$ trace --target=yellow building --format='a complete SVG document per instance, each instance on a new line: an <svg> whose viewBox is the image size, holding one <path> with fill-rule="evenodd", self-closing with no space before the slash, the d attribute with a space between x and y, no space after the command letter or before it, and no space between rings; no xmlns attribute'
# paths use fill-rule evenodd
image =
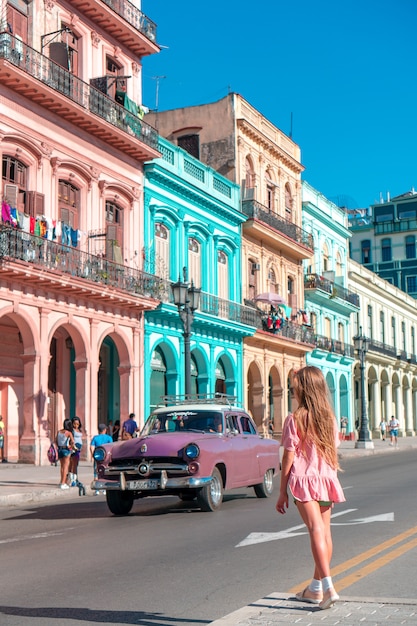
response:
<svg viewBox="0 0 417 626"><path fill-rule="evenodd" d="M241 186L242 210L247 219L243 226L242 259L242 285L245 303L262 310L258 331L252 337L245 339L244 360L244 383L246 390L246 408L251 411L257 423L266 432L271 425L276 433L281 430L283 420L291 407L290 383L292 370L305 364L305 354L312 349L312 334L304 309L302 261L313 256L313 238L301 228L302 189L301 182L302 167L299 146L271 123L239 95L231 93L218 102L149 114L145 117L161 134Z"/></svg>

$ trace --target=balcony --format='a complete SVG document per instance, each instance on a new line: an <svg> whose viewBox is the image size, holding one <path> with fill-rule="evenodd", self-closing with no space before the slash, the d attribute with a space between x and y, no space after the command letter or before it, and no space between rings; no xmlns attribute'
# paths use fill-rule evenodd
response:
<svg viewBox="0 0 417 626"><path fill-rule="evenodd" d="M310 258L313 253L314 245L313 236L295 224L284 219L255 200L251 199L242 201L242 213L247 216L248 220L243 226L244 231L259 239L266 241L272 246L300 260Z"/></svg>
<svg viewBox="0 0 417 626"><path fill-rule="evenodd" d="M164 296L166 285L158 277L127 266L117 264L104 258L86 253L78 249L48 240L14 228L0 223L0 278L10 277L15 285L20 280L25 289L32 287L39 288L43 285L50 292L84 297L90 301L108 301L113 304L129 309L140 307L151 309L157 307L157 302L153 303L146 299L152 298L158 300Z"/></svg>
<svg viewBox="0 0 417 626"><path fill-rule="evenodd" d="M331 299L341 301L347 304L350 311L354 311L360 308L360 302L358 294L356 294L341 286L336 283L316 274L307 274L304 279L304 288L308 295L309 299L321 304Z"/></svg>
<svg viewBox="0 0 417 626"><path fill-rule="evenodd" d="M315 334L315 346L317 350L322 350L327 352L349 357L354 359L354 346L335 339L331 339L325 336Z"/></svg>
<svg viewBox="0 0 417 626"><path fill-rule="evenodd" d="M97 89L78 78L39 52L17 40L8 33L0 33L0 82L21 95L47 109L76 126L97 137L114 148L141 162L158 157L158 135L156 130Z"/></svg>
<svg viewBox="0 0 417 626"><path fill-rule="evenodd" d="M128 0L69 0L69 5L76 8L92 21L125 46L138 57L143 57L160 51L156 41L156 25L133 4Z"/></svg>
<svg viewBox="0 0 417 626"><path fill-rule="evenodd" d="M279 329L269 328L267 321L268 315L259 315L258 320L258 329L265 331L278 338L290 339L290 340L305 344L314 345L315 341L315 334L313 330L310 326L302 325L286 320L280 327Z"/></svg>

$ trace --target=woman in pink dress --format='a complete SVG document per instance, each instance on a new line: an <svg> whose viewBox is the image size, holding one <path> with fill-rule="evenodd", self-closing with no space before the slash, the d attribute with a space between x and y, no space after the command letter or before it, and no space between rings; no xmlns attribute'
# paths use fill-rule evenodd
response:
<svg viewBox="0 0 417 626"><path fill-rule="evenodd" d="M338 466L337 449L339 442L337 423L330 402L328 388L321 370L313 366L307 366L295 372L293 380L293 391L299 406L293 414L289 414L284 424L281 444L284 450L282 461L281 486L276 508L279 513L284 514L289 502L288 489L308 530L315 567L313 579L307 587L296 595L299 600L319 605L321 609L330 608L339 598L334 588L330 572L330 565L332 554L332 541L330 523L333 503L346 501L337 474Z"/></svg>

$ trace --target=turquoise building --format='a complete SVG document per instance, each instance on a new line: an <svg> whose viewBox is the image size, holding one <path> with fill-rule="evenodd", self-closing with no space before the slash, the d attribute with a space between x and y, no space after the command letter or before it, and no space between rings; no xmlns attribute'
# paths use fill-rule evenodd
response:
<svg viewBox="0 0 417 626"><path fill-rule="evenodd" d="M321 368L329 387L338 423L345 417L348 421L346 431L348 435L354 433L356 418L353 413L353 381L354 349L350 342L350 319L352 314L359 312L359 296L347 289L348 245L350 234L346 213L326 198L307 183L303 181L303 228L312 234L315 245L313 258L305 262L304 271L305 319L311 326L315 334L315 349L306 355L306 363Z"/></svg>
<svg viewBox="0 0 417 626"><path fill-rule="evenodd" d="M200 304L194 315L190 338L191 362L191 394L225 393L236 397L238 402L243 402L243 338L254 334L256 325L256 313L253 308L242 305L241 280L241 225L246 219L240 209L240 188L180 148L160 137L159 148L162 156L144 166L144 224L145 244L142 252L145 270L161 278L160 305L145 315L145 411L147 415L159 403L163 395L181 395L185 393L184 328L172 297L171 284L185 277L190 286L201 288Z"/></svg>

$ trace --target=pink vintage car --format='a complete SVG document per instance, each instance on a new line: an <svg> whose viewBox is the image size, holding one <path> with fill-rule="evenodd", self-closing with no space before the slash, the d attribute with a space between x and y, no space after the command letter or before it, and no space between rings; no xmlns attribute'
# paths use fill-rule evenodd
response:
<svg viewBox="0 0 417 626"><path fill-rule="evenodd" d="M215 511L221 506L224 490L252 486L259 498L269 497L273 490L273 478L279 467L279 443L275 440L261 437L252 419L245 411L222 400L222 403L212 402L204 404L177 404L156 409L148 419L139 437L96 448L94 455L97 465L97 477L92 484L93 490L105 490L108 507L114 515L128 515L135 499L148 496L176 495L183 501L196 500L202 511Z"/></svg>

